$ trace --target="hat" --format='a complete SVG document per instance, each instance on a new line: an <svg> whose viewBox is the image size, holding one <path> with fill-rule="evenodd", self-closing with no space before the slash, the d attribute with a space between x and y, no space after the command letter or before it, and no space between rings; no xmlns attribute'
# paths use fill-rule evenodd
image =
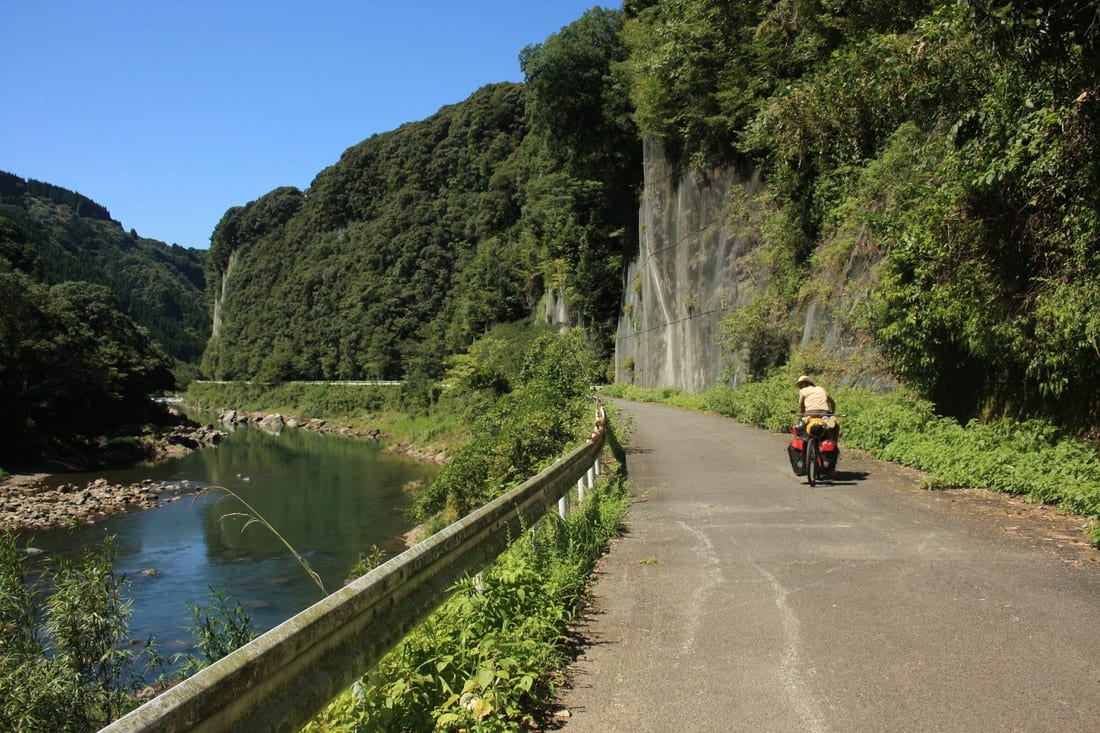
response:
<svg viewBox="0 0 1100 733"><path fill-rule="evenodd" d="M800 375L796 381L796 386L803 385L801 384L805 383L811 386L816 386L809 376L805 375Z"/></svg>

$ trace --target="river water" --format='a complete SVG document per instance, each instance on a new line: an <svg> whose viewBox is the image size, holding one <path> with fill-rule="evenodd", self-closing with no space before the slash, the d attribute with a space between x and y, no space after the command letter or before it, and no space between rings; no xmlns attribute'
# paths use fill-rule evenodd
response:
<svg viewBox="0 0 1100 733"><path fill-rule="evenodd" d="M127 484L146 479L227 488L244 500L288 542L320 577L328 594L340 588L360 553L375 545L392 554L404 549L403 536L413 525L405 512L412 504L411 482L430 480L437 467L386 453L375 442L289 429L275 436L253 427L239 427L218 446L145 468L94 474L112 483ZM322 598L322 592L272 529L230 515L247 510L236 498L215 490L185 497L162 507L106 519L74 530L37 533L32 544L48 552L70 554L101 543L105 534L114 535L117 550L116 571L126 575L132 604L130 638L143 641L154 635L165 653L172 654L192 647L190 605L210 605L212 588L224 594L232 607L238 601L252 617L252 629L261 634Z"/></svg>

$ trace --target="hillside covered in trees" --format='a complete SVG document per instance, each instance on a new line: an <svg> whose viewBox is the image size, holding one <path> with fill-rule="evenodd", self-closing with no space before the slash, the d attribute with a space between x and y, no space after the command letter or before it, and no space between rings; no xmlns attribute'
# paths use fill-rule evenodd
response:
<svg viewBox="0 0 1100 733"><path fill-rule="evenodd" d="M139 236L134 230L126 232L104 206L65 188L0 172L0 221L8 233L5 241L26 243L33 252L34 266L28 271L49 285L79 280L105 286L115 295L124 313L149 331L152 338L171 357L183 363L197 363L209 336L210 322L204 295L203 265L206 252Z"/></svg>
<svg viewBox="0 0 1100 733"><path fill-rule="evenodd" d="M566 299L574 322L588 326L607 354L621 299L623 265L635 253L641 140L657 138L685 171L737 166L764 178L759 257L770 273L764 296L726 321L729 354L750 361L760 373L789 359L799 344L800 307L834 285L822 281L858 249L879 259L875 286L835 319L881 354L880 368L961 416L1042 414L1082 429L1096 424L1100 405L1090 382L1100 363L1097 127L1100 104L1097 4L1080 0L989 5L977 1L723 2L715 0L627 0L620 10L594 9L520 56L526 83L490 85L430 118L355 144L304 191L285 188L228 211L214 233L206 274L215 330L203 364L210 377L263 379L440 376L445 358L493 323L530 317L548 292Z"/></svg>
<svg viewBox="0 0 1100 733"><path fill-rule="evenodd" d="M542 45L522 52L527 84L488 84L462 103L443 108L430 118L369 139L347 150L336 164L320 173L306 192L281 187L258 200L229 210L215 230L206 272L216 331L203 360L204 369L212 377L278 379L439 377L445 355L458 352L492 324L528 318L548 288L565 291L575 317L607 341L617 312L622 254L631 242L629 222L640 178L640 152L625 92L608 74L625 53L619 36L622 15L596 9Z"/></svg>
<svg viewBox="0 0 1100 733"><path fill-rule="evenodd" d="M205 252L172 246L125 232L102 205L66 189L0 172L0 315L0 405L4 417L0 431L0 464L7 468L24 465L42 456L79 466L90 452L103 452L93 443L122 424L141 424L156 413L149 396L175 387L178 375L193 374L209 328L203 291L202 262Z"/></svg>

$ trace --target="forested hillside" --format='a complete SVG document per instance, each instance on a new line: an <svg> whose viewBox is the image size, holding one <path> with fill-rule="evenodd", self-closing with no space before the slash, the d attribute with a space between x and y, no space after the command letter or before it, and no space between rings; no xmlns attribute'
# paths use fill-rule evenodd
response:
<svg viewBox="0 0 1100 733"><path fill-rule="evenodd" d="M529 317L547 289L558 289L568 300L575 318L602 334L606 350L617 310L622 252L631 243L629 223L640 178L639 155L625 91L610 76L611 64L622 57L620 13L595 9L556 36L522 53L528 84L492 84L429 118L368 139L348 149L336 164L320 173L306 192L284 187L244 206L229 209L214 232L207 269L208 288L215 315L215 334L203 360L210 377L276 379L439 377L445 355L460 351L491 325Z"/></svg>
<svg viewBox="0 0 1100 733"><path fill-rule="evenodd" d="M125 232L105 207L73 191L0 171L0 223L11 233L7 239L27 242L37 261L32 273L48 285L79 280L106 286L117 299L124 313L148 330L154 341L170 356L182 362L197 364L209 336L210 324L204 294L203 267L205 251L186 248L139 236L135 231Z"/></svg>
<svg viewBox="0 0 1100 733"><path fill-rule="evenodd" d="M1100 109L1097 3L1075 0L988 5L974 0L724 2L720 0L627 0L620 11L593 10L543 43L521 51L525 85L492 85L435 116L355 145L304 192L284 188L228 212L215 232L207 273L217 330L203 362L210 376L247 378L438 376L444 356L462 349L486 325L533 314L543 293L560 288L577 322L589 325L606 352L621 298L623 264L635 251L641 140L658 139L684 170L744 169L762 176L759 264L767 271L763 296L725 321L728 352L753 365L758 375L795 357L842 374L820 343L803 343L802 320L807 303L845 303L828 314L852 340L868 344L887 372L958 417L1043 415L1083 430L1097 424L1100 402L1090 383L1100 364L1100 271L1097 125ZM861 293L844 293L844 264L856 256L877 261L874 286ZM744 203L731 199L724 218L746 217Z"/></svg>
<svg viewBox="0 0 1100 733"><path fill-rule="evenodd" d="M133 455L126 445L108 446L107 437L124 425L137 426L160 414L149 397L155 392L171 389L177 384L173 372L192 373L208 328L202 289L202 254L125 233L104 207L70 190L0 172L0 365L0 465L7 469L38 465L42 459L80 467L114 452Z"/></svg>

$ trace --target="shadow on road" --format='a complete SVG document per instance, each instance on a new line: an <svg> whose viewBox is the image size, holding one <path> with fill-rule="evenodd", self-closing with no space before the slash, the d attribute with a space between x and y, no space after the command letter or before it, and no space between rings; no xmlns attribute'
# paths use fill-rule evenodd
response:
<svg viewBox="0 0 1100 733"><path fill-rule="evenodd" d="M838 486L853 486L868 479L870 475L869 472L862 471L858 472L852 471L838 471L830 478L825 478L819 479L817 487Z"/></svg>

